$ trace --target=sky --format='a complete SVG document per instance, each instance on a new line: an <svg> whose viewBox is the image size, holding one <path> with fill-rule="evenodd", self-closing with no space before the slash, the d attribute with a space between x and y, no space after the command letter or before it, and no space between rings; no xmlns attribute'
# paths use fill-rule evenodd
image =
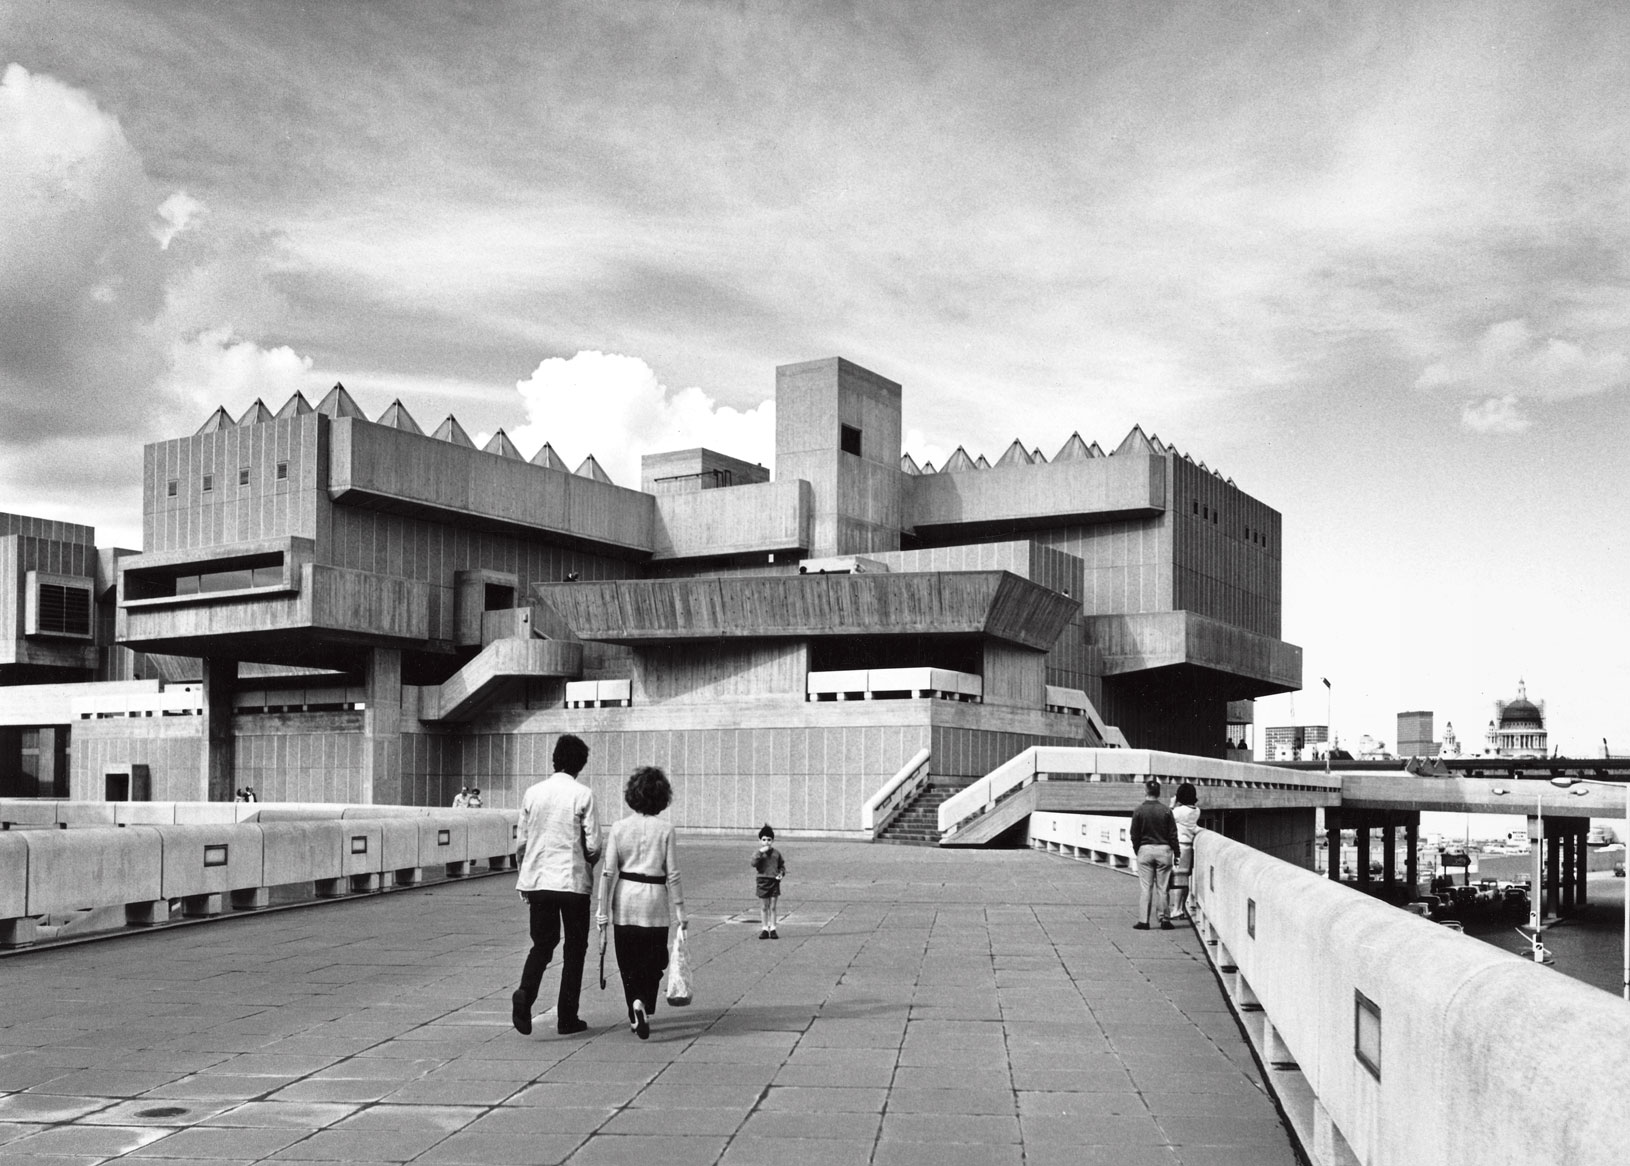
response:
<svg viewBox="0 0 1630 1166"><path fill-rule="evenodd" d="M372 417L399 398L428 432L451 412L473 436L505 430L528 456L547 439L572 466L592 453L618 483L637 486L639 452L701 445L771 464L775 365L838 354L903 384L907 453L938 463L959 445L993 460L1016 438L1051 455L1074 431L1109 448L1136 423L1213 467L1283 515L1283 638L1304 648L1304 692L1258 702L1257 726L1327 720L1345 745L1365 733L1394 744L1396 712L1427 708L1475 750L1494 708L1524 681L1565 754L1630 753L1630 487L1630 9L1606 3L928 3L49 3L0 1L0 509L95 524L100 544L140 547L140 445L194 431L218 404L233 413L344 383Z"/></svg>

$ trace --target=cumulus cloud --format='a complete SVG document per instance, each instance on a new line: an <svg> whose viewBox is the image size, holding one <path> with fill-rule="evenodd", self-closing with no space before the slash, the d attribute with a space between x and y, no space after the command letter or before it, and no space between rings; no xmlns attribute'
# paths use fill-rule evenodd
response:
<svg viewBox="0 0 1630 1166"><path fill-rule="evenodd" d="M949 449L939 442L931 440L921 428L911 428L905 431L903 442L904 451L912 456L920 466L932 463L936 469L941 468L954 450L954 446Z"/></svg>
<svg viewBox="0 0 1630 1166"><path fill-rule="evenodd" d="M210 410L223 403L230 410L259 398L274 411L296 391L303 391L309 396L326 388L327 378L312 371L312 358L301 356L285 345L270 350L234 336L230 328L220 327L171 341L169 386L194 406Z"/></svg>
<svg viewBox="0 0 1630 1166"><path fill-rule="evenodd" d="M125 543L137 527L142 442L191 431L217 403L238 411L259 395L276 404L295 389L322 385L308 361L287 348L264 350L228 327L234 301L208 294L221 283L177 256L176 237L196 232L206 210L202 201L180 190L166 194L153 182L119 122L82 91L13 62L0 77L0 322L0 494L9 509L60 517L63 496L73 497L73 517L109 529Z"/></svg>
<svg viewBox="0 0 1630 1166"><path fill-rule="evenodd" d="M175 236L187 229L205 208L203 203L193 198L183 191L176 191L157 208L158 223L153 226L152 233L162 249L167 249Z"/></svg>
<svg viewBox="0 0 1630 1166"><path fill-rule="evenodd" d="M742 460L770 464L774 447L774 401L743 411L720 405L698 386L673 391L661 383L652 367L638 357L581 350L572 357L544 359L528 379L518 383L528 420L509 435L528 456L547 440L566 463L574 468L591 453L617 484L638 487L641 454L703 446Z"/></svg>
<svg viewBox="0 0 1630 1166"><path fill-rule="evenodd" d="M1415 383L1421 389L1471 390L1479 395L1479 401L1467 405L1462 414L1465 426L1479 432L1508 433L1526 428L1529 422L1521 407L1523 402L1554 402L1599 394L1623 385L1630 374L1630 360L1622 350L1593 348L1558 337L1538 335L1524 317L1500 322L1488 327L1478 338L1427 366Z"/></svg>
<svg viewBox="0 0 1630 1166"><path fill-rule="evenodd" d="M0 444L29 441L71 425L102 431L131 426L143 409L139 393L162 369L162 352L144 331L163 303L163 275L156 242L147 229L158 199L118 123L81 92L12 63L0 79L0 219L0 320Z"/></svg>
<svg viewBox="0 0 1630 1166"><path fill-rule="evenodd" d="M1478 433L1499 434L1511 434L1523 432L1529 428L1530 420L1523 411L1516 396L1507 395L1466 403L1462 409L1462 423L1466 428Z"/></svg>

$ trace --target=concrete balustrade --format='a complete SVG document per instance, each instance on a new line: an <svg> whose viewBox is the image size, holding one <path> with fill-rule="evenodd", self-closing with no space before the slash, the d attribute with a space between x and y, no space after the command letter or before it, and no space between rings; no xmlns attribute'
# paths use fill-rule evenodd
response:
<svg viewBox="0 0 1630 1166"><path fill-rule="evenodd" d="M263 838L264 854L263 885L267 887L310 882L319 898L339 894L338 885L343 873L340 855L346 831L341 821L336 818L316 821L276 820L257 824Z"/></svg>
<svg viewBox="0 0 1630 1166"><path fill-rule="evenodd" d="M1027 829L1027 844L1032 848L1122 869L1130 869L1136 859L1130 840L1130 817L1040 812L1029 814Z"/></svg>
<svg viewBox="0 0 1630 1166"><path fill-rule="evenodd" d="M468 824L463 821L444 818L419 823L419 868L443 868L448 877L461 877L468 873Z"/></svg>
<svg viewBox="0 0 1630 1166"><path fill-rule="evenodd" d="M4 921L14 920L26 915L27 893L28 848L26 839L22 832L0 832L0 927L4 927ZM4 944L7 937L0 934L0 944Z"/></svg>
<svg viewBox="0 0 1630 1166"><path fill-rule="evenodd" d="M28 847L27 915L49 915L123 904L131 923L163 922L168 916L167 906L162 908L162 841L158 834L147 828L93 827L71 830L38 830L21 833Z"/></svg>
<svg viewBox="0 0 1630 1166"><path fill-rule="evenodd" d="M569 709L627 707L632 704L632 680L625 678L565 682L564 706Z"/></svg>
<svg viewBox="0 0 1630 1166"><path fill-rule="evenodd" d="M920 750L875 793L863 804L861 814L861 828L874 838L881 833L893 820L929 783L929 763L932 753L926 748Z"/></svg>
<svg viewBox="0 0 1630 1166"><path fill-rule="evenodd" d="M342 831L340 853L341 883L332 893L377 891L381 889L381 877L383 873L383 820L378 818L346 818L341 821Z"/></svg>
<svg viewBox="0 0 1630 1166"><path fill-rule="evenodd" d="M405 885L413 885L423 880L419 857L420 837L420 824L412 818L392 816L374 819L380 830L380 889L389 889L400 880ZM408 877L401 878L404 871Z"/></svg>
<svg viewBox="0 0 1630 1166"><path fill-rule="evenodd" d="M493 871L514 868L516 812L501 810L447 810L386 806L222 805L234 815L222 815L208 803L40 803L27 807L29 821L0 832L0 947L23 946L38 940L40 919L123 906L128 925L150 925L169 921L175 915L204 916L268 906L272 887L306 887L319 899L420 883L426 866L459 877L484 860ZM253 815L255 820L233 821L237 811ZM222 818L217 821L176 821L188 817Z"/></svg>
<svg viewBox="0 0 1630 1166"><path fill-rule="evenodd" d="M983 697L983 679L978 675L931 667L896 668L821 671L807 673L806 699L811 701L830 700L871 700L882 694L904 693L913 698L934 698L978 703Z"/></svg>
<svg viewBox="0 0 1630 1166"><path fill-rule="evenodd" d="M53 799L0 798L0 824L8 828L15 826L35 827L57 825L59 821L59 800Z"/></svg>
<svg viewBox="0 0 1630 1166"><path fill-rule="evenodd" d="M161 883L159 897L167 902L180 900L182 913L193 917L220 914L227 895L263 885L263 837L258 829L240 827L235 824L202 824L198 825L169 825L144 828L159 836L161 847ZM63 836L71 840L72 831Z"/></svg>
<svg viewBox="0 0 1630 1166"><path fill-rule="evenodd" d="M493 870L508 869L514 866L515 836L515 824L507 815L483 815L469 817L467 824L467 862L486 861Z"/></svg>
<svg viewBox="0 0 1630 1166"><path fill-rule="evenodd" d="M1609 994L1398 909L1212 832L1199 833L1192 887L1212 957L1304 1149L1319 1166L1360 1162L1375 1166L1427 1162L1568 1162L1570 1166L1623 1161L1624 1098L1630 1094L1630 1009Z"/></svg>

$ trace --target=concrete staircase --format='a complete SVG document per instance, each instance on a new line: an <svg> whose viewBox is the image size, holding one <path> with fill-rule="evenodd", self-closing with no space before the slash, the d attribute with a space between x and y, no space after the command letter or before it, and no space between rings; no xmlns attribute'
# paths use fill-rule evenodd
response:
<svg viewBox="0 0 1630 1166"><path fill-rule="evenodd" d="M938 810L940 805L965 786L935 781L930 784L891 822L874 841L902 845L932 846L938 844L941 835L938 826Z"/></svg>
<svg viewBox="0 0 1630 1166"><path fill-rule="evenodd" d="M579 642L542 639L500 638L492 641L462 668L441 685L423 688L420 720L448 722L471 720L503 693L505 684L533 677L573 677L581 675L583 645Z"/></svg>

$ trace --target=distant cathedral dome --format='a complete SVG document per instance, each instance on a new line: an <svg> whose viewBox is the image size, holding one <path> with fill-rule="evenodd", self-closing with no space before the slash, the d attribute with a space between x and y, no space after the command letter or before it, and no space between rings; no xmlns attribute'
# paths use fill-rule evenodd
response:
<svg viewBox="0 0 1630 1166"><path fill-rule="evenodd" d="M1543 716L1539 707L1527 700L1520 698L1504 705L1500 712L1499 723L1502 728L1511 727L1539 728L1543 726Z"/></svg>
<svg viewBox="0 0 1630 1166"><path fill-rule="evenodd" d="M1519 680L1517 695L1511 702L1496 702L1496 719L1490 721L1486 738L1486 754L1503 757L1545 757L1548 753L1548 734L1545 728L1543 705L1532 702L1527 698L1525 681Z"/></svg>

